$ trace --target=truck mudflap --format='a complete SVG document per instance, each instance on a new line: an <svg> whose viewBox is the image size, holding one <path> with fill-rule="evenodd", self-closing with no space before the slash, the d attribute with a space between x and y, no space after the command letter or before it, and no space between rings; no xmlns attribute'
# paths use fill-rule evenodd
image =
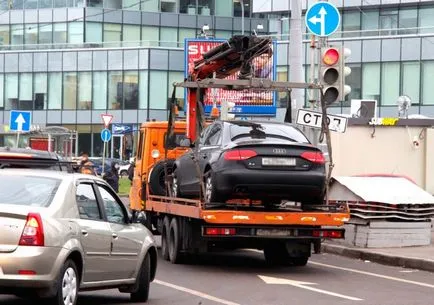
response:
<svg viewBox="0 0 434 305"><path fill-rule="evenodd" d="M343 228L298 227L294 227L248 226L233 226L227 225L223 226L219 225L202 225L202 237L211 238L253 238L268 239L266 238L275 239L322 239L326 238L333 239L345 239L345 229Z"/></svg>

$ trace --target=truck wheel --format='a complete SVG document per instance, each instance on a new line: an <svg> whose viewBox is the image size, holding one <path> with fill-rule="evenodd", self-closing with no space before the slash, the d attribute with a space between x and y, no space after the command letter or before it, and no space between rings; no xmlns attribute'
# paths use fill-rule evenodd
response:
<svg viewBox="0 0 434 305"><path fill-rule="evenodd" d="M176 264L180 262L180 258L181 254L180 255L181 245L181 238L177 219L175 216L171 221L170 225L169 236L169 259L172 264Z"/></svg>
<svg viewBox="0 0 434 305"><path fill-rule="evenodd" d="M169 244L168 246L170 227L170 221L168 216L165 216L163 222L161 238L161 250L162 256L164 260L169 260Z"/></svg>
<svg viewBox="0 0 434 305"><path fill-rule="evenodd" d="M291 265L294 266L305 266L307 263L309 259L309 257L308 256L305 256L301 257L293 257L289 259Z"/></svg>
<svg viewBox="0 0 434 305"><path fill-rule="evenodd" d="M283 266L290 265L291 263L288 252L286 248L284 243L276 243L269 245L265 246L264 251L264 256L266 261L268 265L273 266Z"/></svg>
<svg viewBox="0 0 434 305"><path fill-rule="evenodd" d="M136 290L130 294L130 298L132 302L147 302L149 296L150 282L151 275L150 258L148 253L147 253L142 263L136 279Z"/></svg>
<svg viewBox="0 0 434 305"><path fill-rule="evenodd" d="M165 183L165 173L164 166L165 162L167 165L167 171L170 175L175 161L173 160L168 160L166 161L161 161L154 165L154 166L151 173L149 181L149 185L150 189L149 190L152 195L165 196L167 196L166 186Z"/></svg>

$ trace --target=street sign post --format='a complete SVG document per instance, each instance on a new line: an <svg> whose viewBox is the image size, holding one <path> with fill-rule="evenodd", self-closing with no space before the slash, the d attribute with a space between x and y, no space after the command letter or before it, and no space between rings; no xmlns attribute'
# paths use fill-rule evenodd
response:
<svg viewBox="0 0 434 305"><path fill-rule="evenodd" d="M296 122L297 124L314 128L321 129L322 127L322 113L314 111L303 109L299 109L297 114L297 118ZM344 133L346 130L346 128L349 120L345 117L327 114L327 119L329 130L337 132Z"/></svg>
<svg viewBox="0 0 434 305"><path fill-rule="evenodd" d="M101 173L103 176L105 169L105 162L106 148L107 142L109 142L111 138L111 133L109 129L106 128L101 131L101 138L103 142L103 149L102 166L102 173Z"/></svg>
<svg viewBox="0 0 434 305"><path fill-rule="evenodd" d="M340 14L338 9L333 4L324 1L320 1L312 5L307 11L305 16L305 20L306 26L311 33L317 36L325 37L329 36L335 32L338 28L340 23Z"/></svg>
<svg viewBox="0 0 434 305"><path fill-rule="evenodd" d="M31 112L29 111L23 111L11 110L10 113L9 129L12 131L16 131L17 133L16 147L18 147L19 143L19 137L21 132L28 132L30 131L31 123Z"/></svg>

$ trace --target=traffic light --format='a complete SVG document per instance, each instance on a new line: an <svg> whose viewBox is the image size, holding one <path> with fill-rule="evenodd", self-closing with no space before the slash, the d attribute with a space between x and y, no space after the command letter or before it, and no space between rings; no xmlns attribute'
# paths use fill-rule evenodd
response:
<svg viewBox="0 0 434 305"><path fill-rule="evenodd" d="M346 95L348 95L351 91L351 87L345 84L345 77L351 73L351 69L345 66L345 60L351 53L349 49L341 47L329 47L322 50L320 65L320 82L323 86L323 90L325 102L328 106L336 102L344 101Z"/></svg>
<svg viewBox="0 0 434 305"><path fill-rule="evenodd" d="M220 110L221 116L221 120L231 120L235 118L235 114L229 112L231 112L232 111L236 104L233 102L222 100L221 103L221 112Z"/></svg>

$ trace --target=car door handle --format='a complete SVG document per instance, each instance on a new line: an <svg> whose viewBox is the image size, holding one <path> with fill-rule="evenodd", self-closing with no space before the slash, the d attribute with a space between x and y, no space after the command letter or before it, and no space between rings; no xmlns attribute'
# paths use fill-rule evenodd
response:
<svg viewBox="0 0 434 305"><path fill-rule="evenodd" d="M118 237L119 236L115 233L112 233L112 237L113 239L117 239Z"/></svg>
<svg viewBox="0 0 434 305"><path fill-rule="evenodd" d="M84 230L81 230L82 235L87 236L88 235L88 231Z"/></svg>

